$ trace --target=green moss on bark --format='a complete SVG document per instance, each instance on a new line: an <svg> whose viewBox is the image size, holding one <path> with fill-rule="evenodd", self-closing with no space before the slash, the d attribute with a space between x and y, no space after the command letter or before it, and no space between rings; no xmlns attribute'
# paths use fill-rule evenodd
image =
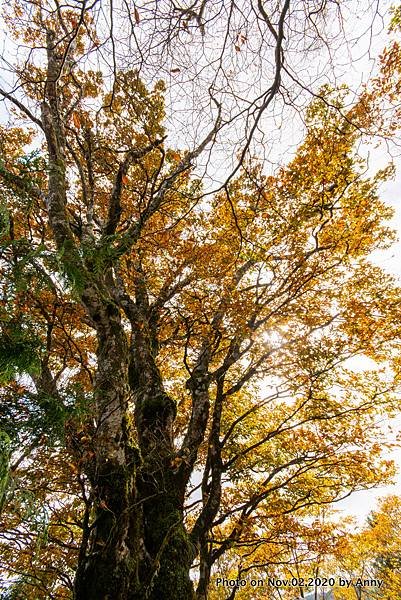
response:
<svg viewBox="0 0 401 600"><path fill-rule="evenodd" d="M140 509L132 510L136 503L135 492L135 460L128 465L122 466L109 462L102 466L97 474L98 497L94 523L88 550L80 562L76 577L74 596L75 600L129 600L135 597L135 592L139 587L138 569L139 565L138 543L140 536L140 528L141 514Z"/></svg>
<svg viewBox="0 0 401 600"><path fill-rule="evenodd" d="M144 503L144 521L145 545L152 559L152 575L151 580L147 585L146 598L150 600L191 600L195 598L193 586L189 576L189 572L193 561L196 555L196 551L183 524L183 517L182 504L177 494L176 485L173 471L166 469L163 474L163 478L159 481L158 488L153 487L153 496L151 493L151 486L147 488L149 495L149 500Z"/></svg>
<svg viewBox="0 0 401 600"><path fill-rule="evenodd" d="M194 556L194 550L182 523L172 527L166 535L162 545L156 557L154 566L155 572L149 587L148 594L146 598L150 600L185 600L193 600L195 596L192 582L189 576L189 572Z"/></svg>

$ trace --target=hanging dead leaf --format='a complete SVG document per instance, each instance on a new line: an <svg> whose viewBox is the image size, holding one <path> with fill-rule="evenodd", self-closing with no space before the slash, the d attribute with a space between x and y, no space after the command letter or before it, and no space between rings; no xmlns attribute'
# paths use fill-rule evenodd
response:
<svg viewBox="0 0 401 600"><path fill-rule="evenodd" d="M170 464L173 469L177 469L181 464L183 462L183 458L181 457L177 457L173 459Z"/></svg>
<svg viewBox="0 0 401 600"><path fill-rule="evenodd" d="M140 17L139 12L137 8L135 8L134 11L134 13L136 24L139 24L140 22Z"/></svg>
<svg viewBox="0 0 401 600"><path fill-rule="evenodd" d="M80 129L81 127L81 123L80 118L78 114L79 113L74 112L72 116L74 125L77 129Z"/></svg>

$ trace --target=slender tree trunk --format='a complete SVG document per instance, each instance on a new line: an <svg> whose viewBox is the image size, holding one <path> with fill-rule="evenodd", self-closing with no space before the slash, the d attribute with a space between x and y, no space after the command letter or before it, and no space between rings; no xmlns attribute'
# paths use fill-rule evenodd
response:
<svg viewBox="0 0 401 600"><path fill-rule="evenodd" d="M211 571L210 564L210 557L208 545L207 541L203 535L200 545L200 555L199 580L198 585L196 591L196 596L197 600L207 600L208 590L210 582Z"/></svg>

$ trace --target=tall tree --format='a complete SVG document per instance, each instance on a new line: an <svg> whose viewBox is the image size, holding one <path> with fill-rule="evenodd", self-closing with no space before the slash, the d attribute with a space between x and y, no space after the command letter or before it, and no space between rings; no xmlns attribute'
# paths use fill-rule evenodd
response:
<svg viewBox="0 0 401 600"><path fill-rule="evenodd" d="M367 93L351 108L346 108L347 93L324 87L306 113L306 135L290 163L269 176L249 153L262 118L280 90L286 39L288 56L331 7L283 3L269 15L261 2L250 5L254 29L238 30L239 8L233 3L195 3L185 8L162 2L129 8L131 36L123 37L122 6L17 2L6 10L5 20L20 52L1 93L14 118L31 124L2 128L0 175L2 190L2 374L5 412L2 454L4 520L11 531L3 541L9 572L19 576L15 589L22 597L34 585L37 597L74 597L78 600L207 598L212 572L237 549L232 568L260 569L272 560L269 548L288 531L288 516L311 506L333 502L353 492L390 480L393 466L381 458L376 417L393 406L397 377L400 293L392 278L368 261L370 251L389 245L393 237L385 222L392 214L378 196L378 185L393 172L390 167L369 178L356 151L363 130L373 126L378 107ZM208 32L215 37L227 10L227 40L237 31L231 51L240 55L253 30L262 45L264 28L270 33L263 51L272 58L270 86L244 109L234 88L232 96L218 93L227 45L208 88L211 125L188 149L177 149L166 128L172 109L164 104L165 83L151 82L156 48L178 61L181 36L194 35L203 49L202 59L193 63L197 76L215 64L207 46ZM235 123L244 123L238 162L232 162L221 186L212 192L197 170L208 150ZM360 372L347 368L347 359L359 355L391 363L389 368ZM196 592L189 574L194 564L198 568ZM181 73L182 67L170 67L170 75Z"/></svg>

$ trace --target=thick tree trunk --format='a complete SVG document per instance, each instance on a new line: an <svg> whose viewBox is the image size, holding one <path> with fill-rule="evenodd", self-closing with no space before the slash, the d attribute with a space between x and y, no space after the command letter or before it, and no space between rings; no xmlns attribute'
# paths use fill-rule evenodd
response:
<svg viewBox="0 0 401 600"><path fill-rule="evenodd" d="M97 508L90 544L87 553L81 557L76 574L75 589L75 600L127 600L135 597L139 586L138 573L138 544L140 528L139 512L132 509L135 504L134 477L134 464L124 467L110 460L97 474L101 494L105 498Z"/></svg>
<svg viewBox="0 0 401 600"><path fill-rule="evenodd" d="M138 491L143 503L143 523L144 543L148 557L148 561L141 570L141 579L143 583L143 598L151 600L191 600L195 598L193 586L189 576L189 572L196 553L184 526L183 519L184 487L178 474L172 437L172 426L175 416L176 409L174 401L165 393L155 366L150 358L150 364L155 376L154 383L147 393L142 393L136 404L136 421L142 462L138 482ZM151 381L148 373L147 382Z"/></svg>
<svg viewBox="0 0 401 600"><path fill-rule="evenodd" d="M96 421L96 427L92 442L92 452L87 463L84 467L89 480L95 509L87 541L81 549L75 584L75 600L125 600L132 597L139 585L138 578L139 552L141 533L141 508L136 491L136 475L139 459L138 450L131 444L128 408L129 391L128 382L128 345L118 309L111 304L106 305L98 304L96 310L89 288L83 298L92 319L96 324L98 333L98 369L96 377L94 394Z"/></svg>
<svg viewBox="0 0 401 600"><path fill-rule="evenodd" d="M131 459L127 453L127 464L123 466L113 461L108 461L96 473L97 492L102 498L98 506L88 550L81 558L76 577L75 600L194 600L195 594L189 574L196 552L183 523L183 502L177 491L174 469L159 459L164 450L153 445L153 453L142 457L141 464L133 451Z"/></svg>
<svg viewBox="0 0 401 600"><path fill-rule="evenodd" d="M171 466L166 464L164 470L158 462L152 460L146 465L146 459L139 487L143 500L143 519L144 541L149 560L141 572L141 578L144 585L144 598L151 600L191 600L195 599L193 585L189 576L189 572L196 553L195 549L183 524L183 499L179 496L176 478Z"/></svg>
<svg viewBox="0 0 401 600"><path fill-rule="evenodd" d="M108 309L106 321L103 313L95 316L98 323L99 349L95 396L97 402L98 422L94 443L96 458L95 467L88 465L87 471L96 508L88 541L80 556L75 585L75 600L191 600L195 598L193 585L188 574L196 553L183 524L183 510L184 492L174 460L174 450L172 440L172 425L175 415L175 403L164 391L155 365L149 355L142 357L148 359L147 392L131 374L131 389L136 386L135 403L135 417L138 436L139 450L131 446L128 407L128 348L119 315ZM143 379L143 370L139 379Z"/></svg>
<svg viewBox="0 0 401 600"><path fill-rule="evenodd" d="M163 493L156 502L149 501L148 505L144 507L145 538L151 561L147 569L143 572L144 592L143 598L151 600L191 600L195 599L193 585L189 576L190 568L194 558L194 550L183 524L181 507L177 506L173 493Z"/></svg>
<svg viewBox="0 0 401 600"><path fill-rule="evenodd" d="M133 489L128 489L134 479L125 472L118 472L118 466L112 464L109 473L103 475L103 492L108 492L108 509L99 510L96 522L96 530L88 552L81 560L76 574L75 595L76 600L195 600L193 585L189 576L191 565L195 556L194 548L183 525L183 515L181 502L177 498L172 485L168 488L168 477L165 482L165 489L156 494L151 494L141 505ZM151 487L141 484L142 493L149 493ZM129 497L134 501L130 504Z"/></svg>

